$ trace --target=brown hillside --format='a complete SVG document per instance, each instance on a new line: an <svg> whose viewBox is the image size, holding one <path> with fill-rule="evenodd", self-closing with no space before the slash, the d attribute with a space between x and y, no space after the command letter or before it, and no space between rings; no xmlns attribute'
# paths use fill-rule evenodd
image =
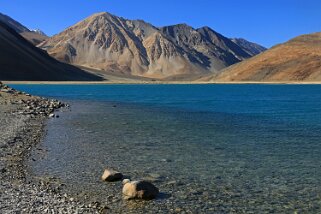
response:
<svg viewBox="0 0 321 214"><path fill-rule="evenodd" d="M283 44L278 45L252 58L232 66L224 70L221 74L202 79L204 80L221 81L321 81L321 33L315 33L300 36L289 41Z"/></svg>

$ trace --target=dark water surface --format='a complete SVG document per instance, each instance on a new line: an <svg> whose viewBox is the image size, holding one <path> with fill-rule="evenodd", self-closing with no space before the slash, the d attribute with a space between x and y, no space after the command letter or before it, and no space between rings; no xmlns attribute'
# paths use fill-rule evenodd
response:
<svg viewBox="0 0 321 214"><path fill-rule="evenodd" d="M47 150L46 155L38 155L34 152L31 168L36 176L57 176L66 184L70 191L89 195L92 200L98 200L107 204L115 212L166 213L170 212L201 213L321 213L321 85L14 85L14 87L33 94L60 99L71 104L71 111L59 113L61 118L49 120L47 125L48 133L41 147ZM105 166L113 167L134 179L150 179L159 187L162 194L157 200L142 203L126 202L121 199L121 183L106 184L99 180Z"/></svg>

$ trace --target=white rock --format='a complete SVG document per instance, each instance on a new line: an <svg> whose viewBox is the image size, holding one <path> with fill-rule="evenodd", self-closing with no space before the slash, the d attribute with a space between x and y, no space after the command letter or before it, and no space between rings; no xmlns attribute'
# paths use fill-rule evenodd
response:
<svg viewBox="0 0 321 214"><path fill-rule="evenodd" d="M102 180L111 182L121 180L123 177L122 173L119 172L112 169L105 169L105 170L101 178Z"/></svg>

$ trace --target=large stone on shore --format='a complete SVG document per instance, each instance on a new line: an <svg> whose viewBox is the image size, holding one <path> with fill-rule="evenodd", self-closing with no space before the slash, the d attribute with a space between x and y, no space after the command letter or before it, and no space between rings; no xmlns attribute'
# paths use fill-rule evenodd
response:
<svg viewBox="0 0 321 214"><path fill-rule="evenodd" d="M151 183L147 181L130 181L127 179L123 182L124 184L123 189L122 191L125 199L129 200L130 199L140 199L149 200L153 199L158 195L159 191L160 190Z"/></svg>
<svg viewBox="0 0 321 214"><path fill-rule="evenodd" d="M112 182L114 181L118 181L122 179L123 178L123 174L119 172L112 169L105 169L105 170L101 178L104 181Z"/></svg>

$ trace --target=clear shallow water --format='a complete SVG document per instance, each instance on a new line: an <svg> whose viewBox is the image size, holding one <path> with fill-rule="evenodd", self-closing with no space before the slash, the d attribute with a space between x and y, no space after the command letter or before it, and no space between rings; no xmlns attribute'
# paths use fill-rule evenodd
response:
<svg viewBox="0 0 321 214"><path fill-rule="evenodd" d="M72 112L59 113L62 117L48 121L48 134L41 146L47 150L45 156L34 154L36 161L32 162L32 169L36 175L57 176L68 185L71 191L80 191L89 194L91 198L106 202L114 211L141 212L160 210L165 213L180 209L185 212L200 213L226 212L247 213L263 213L267 212L286 213L302 212L317 213L321 211L321 131L321 86L317 85L80 85L15 85L16 88L35 94L64 100L72 104ZM108 184L100 182L99 178L105 166L115 167L134 179L146 178L153 181L160 189L162 193L157 200L140 204L124 202L121 198L121 183Z"/></svg>

